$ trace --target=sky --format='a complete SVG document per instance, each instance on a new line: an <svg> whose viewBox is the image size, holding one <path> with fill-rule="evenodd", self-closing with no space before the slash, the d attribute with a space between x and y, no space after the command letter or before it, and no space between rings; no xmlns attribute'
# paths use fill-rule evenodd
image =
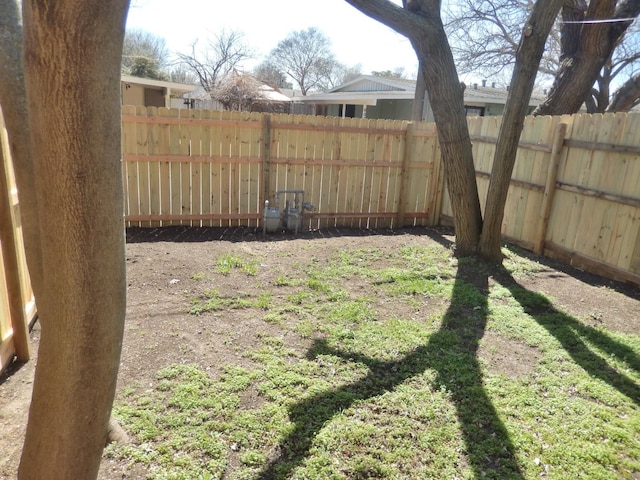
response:
<svg viewBox="0 0 640 480"><path fill-rule="evenodd" d="M256 52L256 58L243 65L244 69L251 70L282 40L291 32L315 27L324 33L332 42L332 49L338 61L348 66L361 64L363 73L368 75L372 71L396 70L403 67L405 75L415 78L418 64L415 53L407 39L384 25L366 16L343 0L273 0L132 0L127 22L127 29L140 29L154 34L165 39L168 48L173 52L190 53L192 43L196 40L204 44L224 29L242 31L248 46ZM393 0L400 5L400 0Z"/></svg>

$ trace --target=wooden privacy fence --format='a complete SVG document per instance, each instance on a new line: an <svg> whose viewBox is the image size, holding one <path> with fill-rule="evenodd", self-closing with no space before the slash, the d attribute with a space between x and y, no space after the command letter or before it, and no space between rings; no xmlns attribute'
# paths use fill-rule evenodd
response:
<svg viewBox="0 0 640 480"><path fill-rule="evenodd" d="M0 372L17 356L20 361L27 361L30 357L28 325L35 317L36 311L24 254L17 193L10 158L8 140L5 125L0 111L0 275Z"/></svg>
<svg viewBox="0 0 640 480"><path fill-rule="evenodd" d="M528 117L525 122L505 209L502 231L506 239L523 247L608 277L640 284L640 114L607 114L603 115L579 115L555 117ZM469 119L481 205L485 203L501 116ZM442 215L451 216L451 208L445 192Z"/></svg>
<svg viewBox="0 0 640 480"><path fill-rule="evenodd" d="M123 170L126 195L126 220L129 225L150 226L180 225L207 226L260 225L265 200L273 200L275 192L283 190L305 190L305 199L316 207L304 227L321 228L332 226L383 228L407 224L432 225L437 223L441 195L442 175L434 124L410 125L402 121L333 118L316 116L248 114L235 112L166 109L162 108L123 107Z"/></svg>
<svg viewBox="0 0 640 480"><path fill-rule="evenodd" d="M379 120L136 107L127 106L123 108L123 168L127 225L147 227L174 225L205 226L260 226L264 203L281 190L305 190L305 199L316 206L303 228L342 226L366 228L391 228L412 225L435 225L451 217L451 208L445 186L439 148L434 124ZM640 114L527 117L521 140L505 211L502 234L514 243L604 275L640 284ZM469 118L481 202L484 206L501 117Z"/></svg>

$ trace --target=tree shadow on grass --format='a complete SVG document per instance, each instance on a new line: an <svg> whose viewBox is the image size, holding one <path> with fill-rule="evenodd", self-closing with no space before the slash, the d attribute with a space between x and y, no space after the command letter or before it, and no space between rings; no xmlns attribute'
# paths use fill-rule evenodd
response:
<svg viewBox="0 0 640 480"><path fill-rule="evenodd" d="M478 267L470 263L460 262L453 289L450 306L443 318L441 328L431 336L426 344L419 346L397 361L384 361L330 347L326 340L316 340L307 355L311 360L319 355L335 355L350 361L362 363L368 367L369 373L359 381L330 391L326 391L296 403L289 410L289 417L295 428L281 443L279 456L266 466L258 476L262 479L285 479L305 461L316 436L332 418L358 401L372 398L394 389L407 380L422 374L429 368L437 372L434 390L446 389L455 406L465 446L466 461L477 477L508 479L523 478L510 437L483 387L483 378L477 355L480 340L484 334L487 318L488 275L478 273ZM360 478L373 478L376 472L359 472Z"/></svg>
<svg viewBox="0 0 640 480"><path fill-rule="evenodd" d="M631 348L613 338L604 331L584 324L575 318L555 308L551 302L542 294L530 291L518 283L504 267L498 267L498 271L494 274L494 279L509 291L515 300L521 305L525 312L544 328L560 343L576 364L585 370L589 375L606 383L630 399L636 404L640 406L640 385L632 379L612 366L607 360L606 356L615 357L624 361L629 368L640 374L640 356Z"/></svg>

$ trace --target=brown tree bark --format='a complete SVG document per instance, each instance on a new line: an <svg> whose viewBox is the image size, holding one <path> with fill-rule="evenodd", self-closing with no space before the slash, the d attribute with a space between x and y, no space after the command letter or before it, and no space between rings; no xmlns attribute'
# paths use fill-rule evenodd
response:
<svg viewBox="0 0 640 480"><path fill-rule="evenodd" d="M13 93L17 97L26 93L30 148L14 129L10 131L23 218L36 215L38 227L24 233L30 271L35 251L40 251L40 269L34 281L42 332L26 437L18 475L20 479L90 479L96 477L105 440L114 395L121 348L125 308L125 289L123 205L120 165L120 111L119 92L120 60L128 0L23 0L25 90L15 83ZM4 106L11 100L4 91L0 99ZM36 192L37 202L28 201L27 196ZM27 177L31 178L33 191L28 189ZM9 42L2 42L3 55ZM25 159L25 151L30 153L31 160Z"/></svg>
<svg viewBox="0 0 640 480"><path fill-rule="evenodd" d="M494 261L501 261L501 229L505 205L525 116L534 86L536 74L544 49L545 43L555 19L562 5L563 0L538 0L534 5L524 29L516 55L516 62L497 142L485 208L485 214L479 248L481 256Z"/></svg>
<svg viewBox="0 0 640 480"><path fill-rule="evenodd" d="M444 170L452 205L456 238L456 253L460 255L474 254L477 249L482 221L470 140L463 103L463 89L460 84L451 51L440 15L440 2L436 0L416 0L404 2L404 9L387 0L345 0L350 4L365 14L377 20L409 38L418 57L422 75L424 76L437 127L444 165Z"/></svg>
<svg viewBox="0 0 640 480"><path fill-rule="evenodd" d="M616 92L607 109L608 112L627 112L640 103L640 73L637 73L621 86Z"/></svg>
<svg viewBox="0 0 640 480"><path fill-rule="evenodd" d="M582 20L589 21L604 19L611 19L615 21L607 23L585 23L580 25L579 43L563 41L563 47L569 51L563 52L561 66L546 100L536 108L533 115L556 115L577 113L588 97L599 72L611 56L613 50L633 20L621 21L626 18L636 18L640 13L640 0L623 0L616 6L616 0L591 0ZM576 36L575 28L571 28L572 36Z"/></svg>

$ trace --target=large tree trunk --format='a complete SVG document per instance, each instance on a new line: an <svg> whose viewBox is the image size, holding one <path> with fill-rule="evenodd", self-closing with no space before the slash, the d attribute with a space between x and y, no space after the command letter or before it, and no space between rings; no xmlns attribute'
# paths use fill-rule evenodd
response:
<svg viewBox="0 0 640 480"><path fill-rule="evenodd" d="M42 273L37 299L42 331L28 426L19 472L19 479L92 479L97 474L114 396L121 347L125 309L125 284L123 215L123 197L120 166L120 111L119 92L120 60L128 0L24 0L25 81L32 147L33 167L17 163L17 177L33 176L39 199L37 210L22 209L23 216L39 213ZM28 193L19 183L21 204ZM26 232L31 246L39 241Z"/></svg>
<svg viewBox="0 0 640 480"><path fill-rule="evenodd" d="M619 20L609 23L585 23L581 25L579 39L577 46L574 42L563 42L563 48L568 48L565 43L572 46L570 52L563 52L561 65L547 99L535 109L534 115L553 115L570 114L578 112L582 105L590 94L591 89L598 76L599 72L611 56L613 50L626 31L632 20L622 21L622 19L635 18L640 12L640 0L622 0L616 9L616 0L591 0L582 20L590 21L604 19Z"/></svg>
<svg viewBox="0 0 640 480"><path fill-rule="evenodd" d="M473 255L477 250L482 223L482 217L477 189L472 150L465 113L463 96L464 88L459 82L447 40L443 28L442 35L438 42L430 41L423 38L411 40L419 57L424 59L421 72L424 76L437 128L447 186L452 206L456 238L456 255Z"/></svg>
<svg viewBox="0 0 640 480"><path fill-rule="evenodd" d="M501 260L501 229L505 205L520 138L529 102L534 86L536 74L543 53L546 40L556 17L564 0L537 0L525 26L516 55L516 61L496 148L485 208L485 215L479 249L482 256L491 260Z"/></svg>
<svg viewBox="0 0 640 480"><path fill-rule="evenodd" d="M444 170L452 205L456 238L456 254L461 255L474 254L477 250L482 221L473 161L472 150L464 108L463 88L460 84L451 51L440 15L440 2L436 0L404 1L404 9L387 0L345 0L350 4L367 15L381 22L409 38L417 54L436 122L444 166Z"/></svg>

